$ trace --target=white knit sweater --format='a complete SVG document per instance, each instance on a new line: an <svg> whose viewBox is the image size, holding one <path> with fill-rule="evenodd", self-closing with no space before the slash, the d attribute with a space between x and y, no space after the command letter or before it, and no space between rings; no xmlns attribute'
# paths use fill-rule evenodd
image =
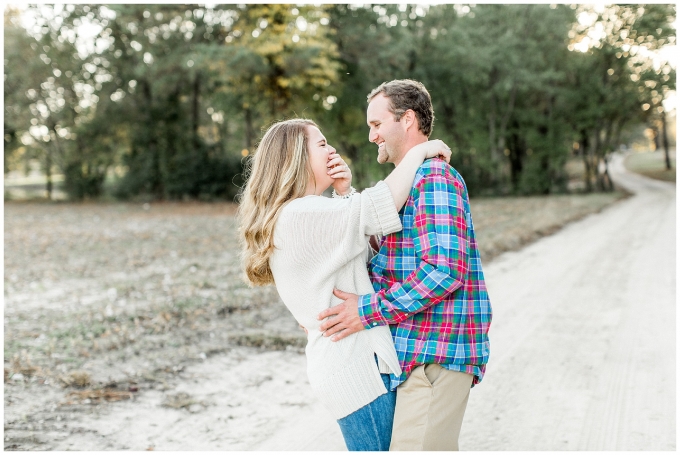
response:
<svg viewBox="0 0 680 455"><path fill-rule="evenodd" d="M336 342L322 335L317 315L325 309L343 302L332 294L334 288L360 295L374 292L366 268L369 235L376 234L381 236L398 231L402 228L389 188L382 180L377 185L347 199L332 199L320 196L308 196L291 201L282 210L274 230L275 251L270 258L270 265L280 297L298 322L308 330L308 342L306 348L308 377L314 391L336 419L344 417L369 403L386 392L379 373L391 372L399 375L401 372L389 328L382 326L358 332ZM378 356L380 368L375 365L374 353Z"/></svg>

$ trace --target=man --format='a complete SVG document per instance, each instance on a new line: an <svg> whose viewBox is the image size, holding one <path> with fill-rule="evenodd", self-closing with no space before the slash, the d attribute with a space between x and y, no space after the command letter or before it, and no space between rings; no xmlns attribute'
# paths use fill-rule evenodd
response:
<svg viewBox="0 0 680 455"><path fill-rule="evenodd" d="M336 341L358 331L386 324L390 327L403 374L391 378L391 389L397 388L397 402L390 450L458 450L458 438L471 387L482 380L489 354L488 330L491 320L491 309L474 232L466 186L458 172L441 159L430 159L423 164L416 175L409 199L400 213L403 230L382 238L378 252L369 263L369 273L376 293L359 296L337 290L333 293L345 302L320 313L319 319L328 318L320 327ZM410 80L395 80L380 85L368 95L367 122L370 128L369 140L378 146L378 162L398 164L411 147L428 140L432 130L434 114L429 93L421 83Z"/></svg>

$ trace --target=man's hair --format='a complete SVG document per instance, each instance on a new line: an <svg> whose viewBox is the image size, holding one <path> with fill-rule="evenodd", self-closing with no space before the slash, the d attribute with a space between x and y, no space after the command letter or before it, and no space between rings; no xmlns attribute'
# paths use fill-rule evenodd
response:
<svg viewBox="0 0 680 455"><path fill-rule="evenodd" d="M429 138L432 131L434 123L434 111L432 105L431 98L429 93L423 84L417 81L408 79L386 81L370 92L367 98L368 102L381 93L390 100L389 109L395 116L395 121L399 121L405 112L410 109L414 111L417 119L420 131Z"/></svg>

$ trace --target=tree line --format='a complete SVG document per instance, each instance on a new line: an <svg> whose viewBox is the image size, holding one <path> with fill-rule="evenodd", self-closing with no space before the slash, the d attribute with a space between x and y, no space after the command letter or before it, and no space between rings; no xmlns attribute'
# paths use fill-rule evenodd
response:
<svg viewBox="0 0 680 455"><path fill-rule="evenodd" d="M331 142L352 165L357 187L364 187L384 177L389 170L377 164L375 146L368 142L365 122L366 94L381 82L401 77L422 81L432 94L436 120L433 135L452 146L451 164L462 173L472 194L546 194L567 191L566 159L578 155L585 165L585 191L611 190L606 166L608 153L624 142L630 126L644 122L666 146L664 98L675 89L675 67L654 57L662 47L675 44L675 6L658 4L598 6L560 5L245 5L29 5L25 10L6 8L4 23L4 158L5 172L25 166L29 159L39 159L47 176L49 195L53 169L64 174L64 188L72 199L99 197L106 188L119 198L150 197L157 199L204 198L233 198L241 187L243 166L263 130L274 121L299 116L315 119Z"/></svg>

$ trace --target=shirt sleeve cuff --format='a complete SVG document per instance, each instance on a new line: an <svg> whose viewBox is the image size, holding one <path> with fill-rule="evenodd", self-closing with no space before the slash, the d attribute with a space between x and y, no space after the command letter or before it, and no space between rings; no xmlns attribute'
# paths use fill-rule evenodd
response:
<svg viewBox="0 0 680 455"><path fill-rule="evenodd" d="M362 194L367 195L373 204L378 222L383 236L391 233L400 231L402 226L390 189L384 181L379 181L376 185L363 191Z"/></svg>
<svg viewBox="0 0 680 455"><path fill-rule="evenodd" d="M387 321L383 317L380 312L378 306L378 294L365 294L358 297L358 307L359 317L363 325L367 329L383 325L387 325Z"/></svg>

